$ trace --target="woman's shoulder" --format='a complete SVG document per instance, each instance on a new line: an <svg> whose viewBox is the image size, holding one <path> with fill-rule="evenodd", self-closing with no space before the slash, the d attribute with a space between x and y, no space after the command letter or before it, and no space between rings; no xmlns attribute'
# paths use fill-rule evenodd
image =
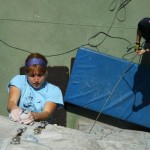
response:
<svg viewBox="0 0 150 150"><path fill-rule="evenodd" d="M26 75L16 75L11 79L14 81L21 82L25 82L26 80Z"/></svg>
<svg viewBox="0 0 150 150"><path fill-rule="evenodd" d="M46 86L48 89L55 90L60 90L60 88L56 85L53 84L46 81Z"/></svg>
<svg viewBox="0 0 150 150"><path fill-rule="evenodd" d="M8 84L8 87L12 85L13 85L21 89L22 88L23 88L26 83L26 76L24 75L15 75Z"/></svg>

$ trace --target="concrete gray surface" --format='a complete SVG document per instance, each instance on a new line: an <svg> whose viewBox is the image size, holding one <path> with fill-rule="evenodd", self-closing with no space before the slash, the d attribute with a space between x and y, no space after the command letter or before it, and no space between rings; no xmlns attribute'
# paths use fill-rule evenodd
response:
<svg viewBox="0 0 150 150"><path fill-rule="evenodd" d="M100 123L95 126L89 134L89 131L92 125L90 121L88 122L83 121L85 120L80 121L78 125L78 130L63 127L55 125L47 125L43 130L42 128L41 134L34 134L34 130L39 124L37 121L33 126L18 124L20 123L13 122L7 117L5 117L0 115L1 124L0 125L0 150L34 150L32 149L41 150L96 150L132 150L149 150L150 148L150 133L146 132L128 130L124 130L119 128L117 128L104 124ZM26 129L20 136L19 134L20 141L18 144L14 144L14 142L12 142L12 137L13 139L16 135L19 128L26 128Z"/></svg>

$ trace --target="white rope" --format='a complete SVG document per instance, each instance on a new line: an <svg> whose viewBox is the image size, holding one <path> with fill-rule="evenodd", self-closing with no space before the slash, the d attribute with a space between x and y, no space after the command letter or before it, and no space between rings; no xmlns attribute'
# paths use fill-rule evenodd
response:
<svg viewBox="0 0 150 150"><path fill-rule="evenodd" d="M97 116L97 119L96 117L95 121L90 130L89 133L90 134L95 125L103 110L110 98L119 84L122 79L124 75L131 66L130 65L133 61L137 55L135 55L129 63L129 64L125 70L123 72L121 76L112 90L110 94L106 100L99 113Z"/></svg>

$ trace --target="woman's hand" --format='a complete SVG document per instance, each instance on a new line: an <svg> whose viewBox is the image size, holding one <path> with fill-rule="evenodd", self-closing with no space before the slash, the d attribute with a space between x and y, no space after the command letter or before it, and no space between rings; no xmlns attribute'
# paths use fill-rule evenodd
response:
<svg viewBox="0 0 150 150"><path fill-rule="evenodd" d="M27 125L33 125L34 123L34 117L30 111L28 110L25 111L25 112L21 114L20 119L20 123Z"/></svg>
<svg viewBox="0 0 150 150"><path fill-rule="evenodd" d="M136 51L137 55L142 55L147 51L144 49L140 49L142 50L138 50Z"/></svg>
<svg viewBox="0 0 150 150"><path fill-rule="evenodd" d="M12 121L19 122L20 121L20 117L22 113L22 109L18 107L14 107L16 108L12 109L9 115L9 116Z"/></svg>

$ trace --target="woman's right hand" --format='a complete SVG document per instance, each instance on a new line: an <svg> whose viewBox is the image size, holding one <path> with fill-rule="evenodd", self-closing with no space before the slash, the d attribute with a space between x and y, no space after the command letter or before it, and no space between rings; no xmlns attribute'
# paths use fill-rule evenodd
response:
<svg viewBox="0 0 150 150"><path fill-rule="evenodd" d="M20 117L22 113L22 109L20 107L16 107L12 109L9 115L9 116L12 121L19 122L20 121Z"/></svg>

